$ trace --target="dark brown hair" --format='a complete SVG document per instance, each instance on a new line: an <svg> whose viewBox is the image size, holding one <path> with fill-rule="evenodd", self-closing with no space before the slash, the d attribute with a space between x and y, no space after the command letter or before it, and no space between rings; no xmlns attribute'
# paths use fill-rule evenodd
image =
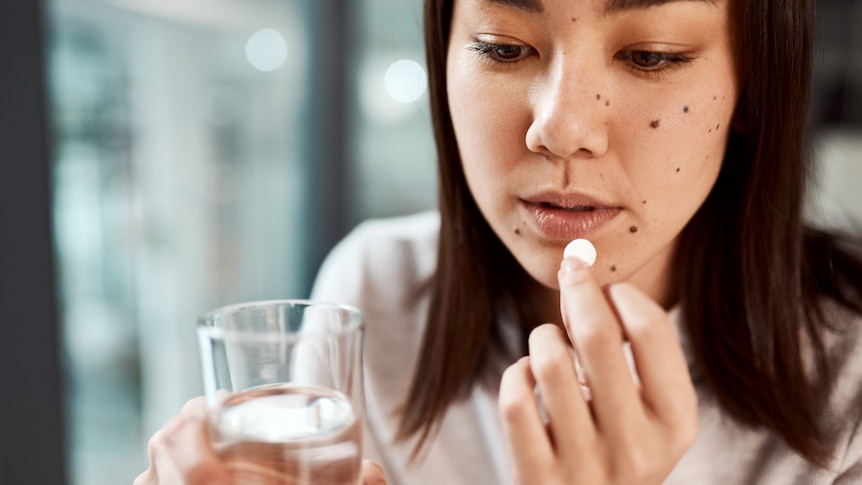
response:
<svg viewBox="0 0 862 485"><path fill-rule="evenodd" d="M818 406L831 381L821 334L826 322L820 310L824 296L861 313L862 262L845 250L833 234L804 227L802 209L809 169L805 143L812 62L813 0L731 0L743 94L737 112L739 132L731 135L721 172L707 200L682 232L672 272L698 372L712 388L723 407L741 422L774 431L806 459L825 466L831 449L817 420ZM502 313L517 318L526 332L537 320L538 311L526 299L514 297L536 284L497 238L480 213L466 183L448 107L445 69L453 0L425 0L424 22L433 126L438 151L440 230L437 271L432 282L430 313L416 372L401 418L399 439L418 435L421 448L449 406L486 376L500 371L491 367L497 352L525 351L504 348L496 325ZM815 374L809 379L803 364L803 342L809 342Z"/></svg>

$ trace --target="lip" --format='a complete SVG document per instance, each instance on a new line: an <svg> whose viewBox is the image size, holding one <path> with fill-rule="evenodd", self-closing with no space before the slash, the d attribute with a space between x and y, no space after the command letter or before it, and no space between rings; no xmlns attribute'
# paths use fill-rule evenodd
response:
<svg viewBox="0 0 862 485"><path fill-rule="evenodd" d="M588 236L613 220L622 211L621 207L578 193L545 192L521 198L522 206L533 226L548 239L563 242Z"/></svg>

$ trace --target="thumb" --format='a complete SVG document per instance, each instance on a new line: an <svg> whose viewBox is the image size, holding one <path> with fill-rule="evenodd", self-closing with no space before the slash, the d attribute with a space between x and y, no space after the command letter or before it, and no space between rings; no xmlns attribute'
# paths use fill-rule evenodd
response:
<svg viewBox="0 0 862 485"><path fill-rule="evenodd" d="M369 460L363 460L362 465L360 479L361 477L361 485L386 485L387 481L386 480L385 474L381 466Z"/></svg>

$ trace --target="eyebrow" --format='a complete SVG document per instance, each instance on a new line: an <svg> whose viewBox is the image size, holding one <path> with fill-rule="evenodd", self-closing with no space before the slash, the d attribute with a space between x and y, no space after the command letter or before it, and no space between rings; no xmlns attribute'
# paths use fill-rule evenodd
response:
<svg viewBox="0 0 862 485"><path fill-rule="evenodd" d="M487 0L491 3L511 7L531 13L542 13L544 10L541 0Z"/></svg>
<svg viewBox="0 0 862 485"><path fill-rule="evenodd" d="M712 4L716 4L714 0L607 0L605 11L607 13L636 9L641 9L670 3L686 1L703 2ZM537 2L541 0L533 0Z"/></svg>
<svg viewBox="0 0 862 485"><path fill-rule="evenodd" d="M627 10L640 9L662 5L668 3L684 1L697 1L711 3L715 4L715 0L607 0L605 8L605 13L609 13ZM510 7L532 13L542 13L544 10L541 0L488 0L488 2Z"/></svg>

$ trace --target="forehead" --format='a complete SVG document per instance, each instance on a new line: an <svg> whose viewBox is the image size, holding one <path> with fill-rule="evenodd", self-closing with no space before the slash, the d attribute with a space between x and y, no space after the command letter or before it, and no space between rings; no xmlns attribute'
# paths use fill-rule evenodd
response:
<svg viewBox="0 0 862 485"><path fill-rule="evenodd" d="M604 9L606 13L625 10L638 9L661 5L676 2L699 2L714 3L714 0L606 0ZM506 6L533 13L540 13L544 11L544 6L541 0L483 0L484 2Z"/></svg>

